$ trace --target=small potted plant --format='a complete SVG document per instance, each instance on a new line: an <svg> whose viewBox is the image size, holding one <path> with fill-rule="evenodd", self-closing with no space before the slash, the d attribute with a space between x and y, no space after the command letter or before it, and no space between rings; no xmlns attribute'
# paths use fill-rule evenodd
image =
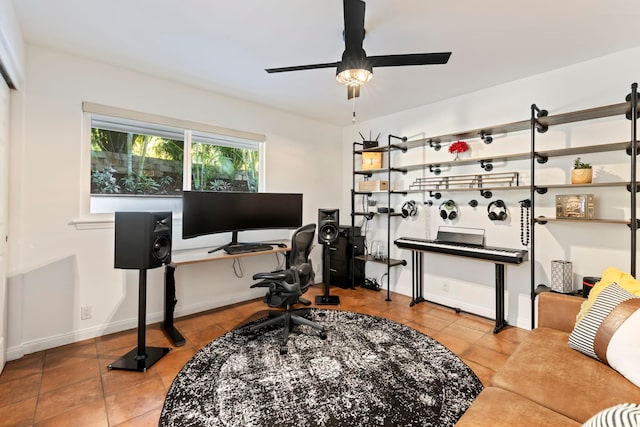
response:
<svg viewBox="0 0 640 427"><path fill-rule="evenodd" d="M574 160L574 167L571 171L571 184L587 184L592 182L592 167L590 163L585 163L581 161L580 156Z"/></svg>

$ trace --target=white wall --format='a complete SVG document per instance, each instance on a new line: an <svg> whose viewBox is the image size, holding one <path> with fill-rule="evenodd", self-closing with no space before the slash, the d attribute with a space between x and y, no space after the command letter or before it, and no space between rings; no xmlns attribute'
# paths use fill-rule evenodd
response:
<svg viewBox="0 0 640 427"><path fill-rule="evenodd" d="M344 174L342 208L349 209L352 165L351 142L361 140L358 131L365 135L382 133L381 141L386 145L388 133L417 139L529 119L531 103L535 103L553 114L623 102L633 82L640 80L640 47L561 69L348 127L343 130L343 159ZM630 267L630 231L625 225L556 225L536 226L536 283L548 283L551 259L572 260L575 286L580 289L582 276L598 276L607 266L615 266L628 271ZM417 218L392 218L392 239L402 236L434 238L438 227L443 224L437 207L446 199L454 199L460 207L461 216L454 226L485 228L487 245L520 248L520 216L518 201L529 197L528 190L495 192L493 199L485 200L477 191L443 193L443 200L433 200L434 207L421 206ZM494 267L492 263L428 253L425 257L425 298L490 317L494 317ZM630 140L630 122L622 118L553 128L537 138L537 148L556 148ZM530 263L517 266L507 265L506 272L508 322L524 328L530 328ZM508 135L495 135L493 145L484 145L478 137L470 141L472 158L511 153L529 152L531 135L526 131ZM629 157L622 153L584 155L582 160L594 163L595 180L608 181L630 178ZM596 215L607 218L629 218L629 193L620 189L593 189L597 202ZM536 176L536 183L569 183L568 172L575 156L551 160ZM445 146L439 153L429 149L415 149L406 154L392 153L392 165L413 164L452 159ZM411 296L411 266L392 269L390 289ZM529 160L496 163L493 172L520 172L521 184L530 184ZM554 194L573 194L585 191L565 189L537 197L537 215L554 216ZM504 199L510 212L509 221L492 223L487 217L487 204L495 199ZM379 216L370 222L367 240L380 239L386 241L386 218ZM406 197L392 195L392 206L398 211L404 201L413 199L419 202L430 200L429 194L414 194ZM444 176L484 172L476 165L442 171ZM406 188L417 176L433 176L428 172L418 171L405 175L396 174ZM379 265L367 264L367 276L380 279L385 270ZM392 248L391 256L411 260L410 252ZM472 199L478 200L479 206L474 209L467 204Z"/></svg>
<svg viewBox="0 0 640 427"><path fill-rule="evenodd" d="M221 96L184 85L30 45L26 53L26 78L22 89L17 93L12 112L15 127L11 160L10 243L8 337L8 358L117 330L136 327L138 272L113 269L113 227L77 229L69 222L86 216L80 197L87 189L81 188L82 101L87 101L267 135L266 162L266 191L304 193L304 223L317 222L317 208L339 206L341 196L334 190L342 185L342 170L334 164L340 154L341 134L338 128L262 106ZM229 260L177 268L177 316L260 296L264 291L248 290L253 272L272 270L277 265L273 254L242 261L244 278L237 278ZM162 268L148 272L148 322L160 321L162 313ZM93 319L80 321L81 305L93 305ZM319 267L320 250L313 251L314 267ZM174 229L174 239L180 236L179 230Z"/></svg>

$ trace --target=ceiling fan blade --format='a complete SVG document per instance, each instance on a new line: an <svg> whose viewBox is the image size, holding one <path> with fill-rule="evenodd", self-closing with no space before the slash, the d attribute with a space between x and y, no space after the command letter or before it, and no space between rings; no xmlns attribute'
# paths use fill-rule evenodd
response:
<svg viewBox="0 0 640 427"><path fill-rule="evenodd" d="M353 50L361 50L365 34L364 24L365 12L365 2L360 0L343 0L344 12L344 30L345 50L348 51Z"/></svg>
<svg viewBox="0 0 640 427"><path fill-rule="evenodd" d="M338 62L334 62L330 63L314 64L309 65L297 66L286 67L265 69L266 73L276 73L293 71L308 70L313 69L330 68L337 67Z"/></svg>
<svg viewBox="0 0 640 427"><path fill-rule="evenodd" d="M374 56L369 56L368 58L374 67L403 66L421 65L442 64L446 64L451 56L451 52L443 52L439 53L409 54Z"/></svg>

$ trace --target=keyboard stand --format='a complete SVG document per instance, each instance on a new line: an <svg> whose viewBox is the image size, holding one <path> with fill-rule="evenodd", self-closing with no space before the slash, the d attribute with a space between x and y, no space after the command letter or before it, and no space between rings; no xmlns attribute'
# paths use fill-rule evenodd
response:
<svg viewBox="0 0 640 427"><path fill-rule="evenodd" d="M504 301L505 282L504 277L504 263L495 262L495 325L493 333L496 334L502 330L507 324L504 313L505 306ZM424 271L424 251L412 250L412 299L410 307L418 303L428 301L423 297L424 279L423 273ZM458 313L461 311L458 307L453 309Z"/></svg>

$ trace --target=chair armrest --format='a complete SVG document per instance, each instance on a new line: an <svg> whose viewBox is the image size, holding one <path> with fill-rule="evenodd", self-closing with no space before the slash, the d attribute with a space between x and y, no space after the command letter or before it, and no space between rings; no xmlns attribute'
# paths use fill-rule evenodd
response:
<svg viewBox="0 0 640 427"><path fill-rule="evenodd" d="M575 326L576 316L580 310L582 303L587 300L577 296L573 296L550 292L543 292L538 297L538 327L546 327L555 329L566 332L571 332Z"/></svg>
<svg viewBox="0 0 640 427"><path fill-rule="evenodd" d="M253 275L253 280L260 280L279 281L287 279L288 271L278 271L276 272L269 272L257 273Z"/></svg>
<svg viewBox="0 0 640 427"><path fill-rule="evenodd" d="M270 287L275 286L274 284L275 282L271 280L264 280L250 286L250 288L254 288L261 287L266 288L264 287L272 288Z"/></svg>

